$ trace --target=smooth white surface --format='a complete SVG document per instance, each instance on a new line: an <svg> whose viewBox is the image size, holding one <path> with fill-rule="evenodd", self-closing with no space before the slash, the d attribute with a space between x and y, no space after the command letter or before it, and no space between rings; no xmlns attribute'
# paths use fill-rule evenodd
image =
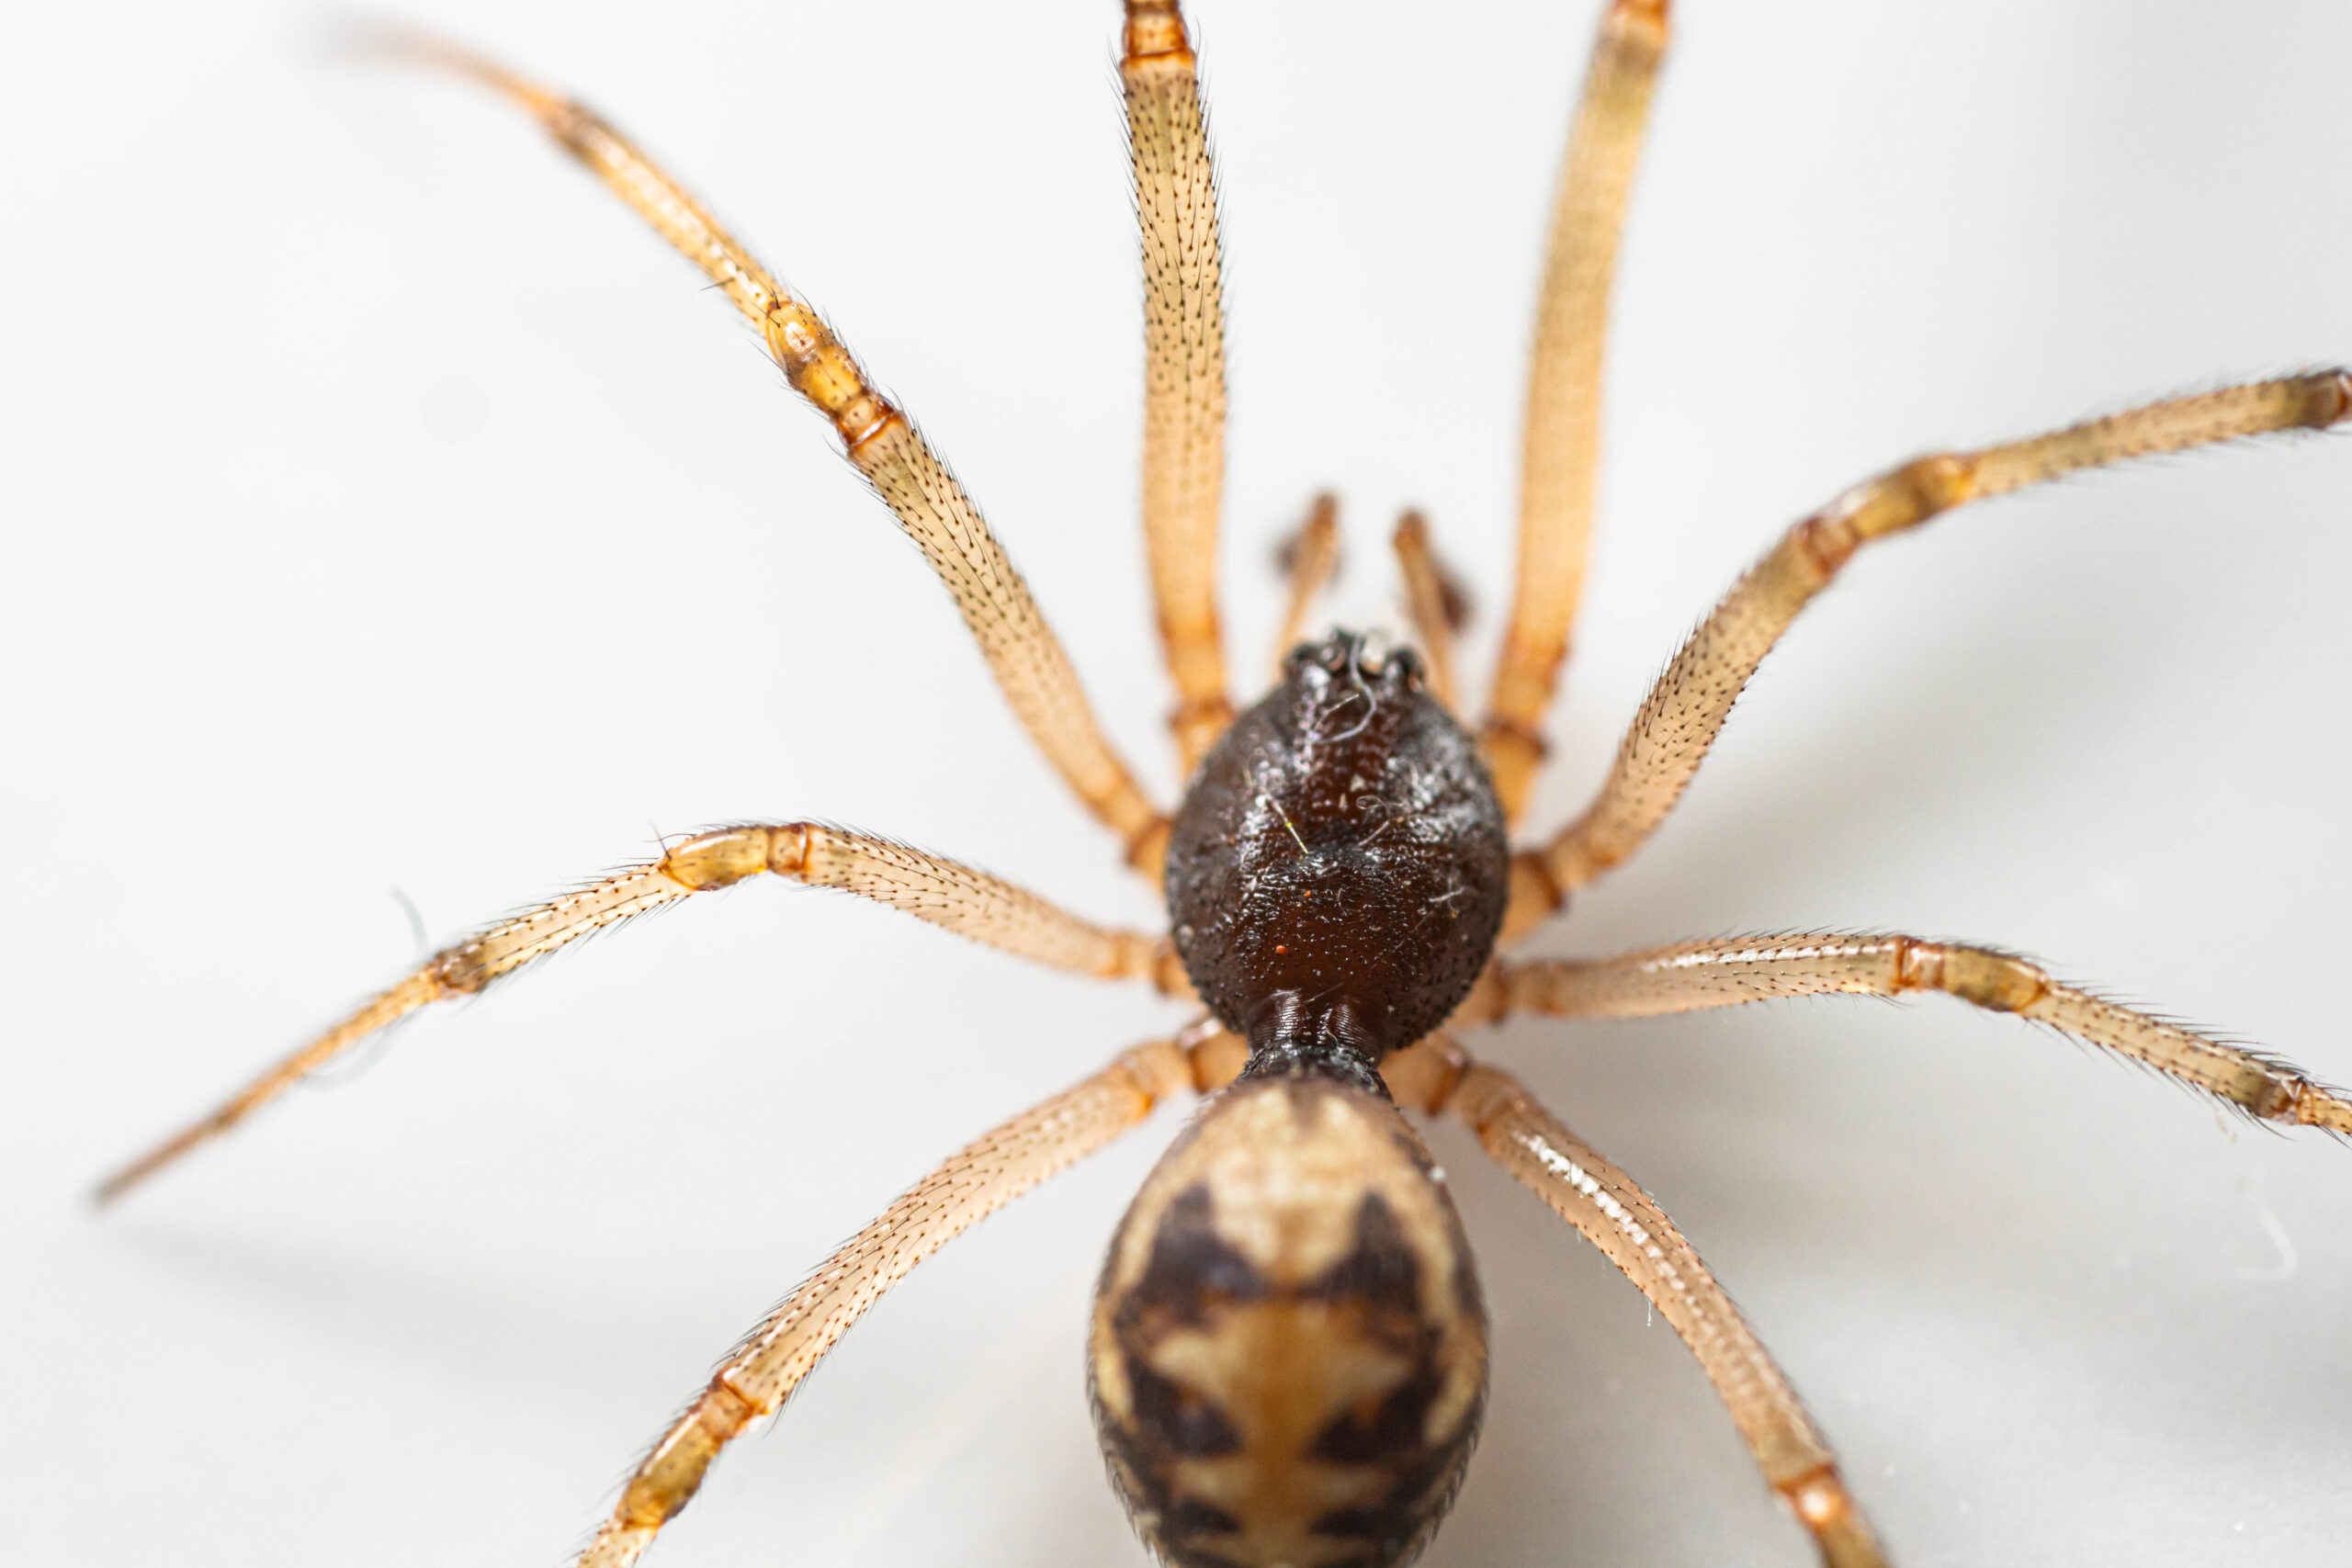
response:
<svg viewBox="0 0 2352 1568"><path fill-rule="evenodd" d="M0 1475L11 1562L40 1565L552 1563L732 1337L938 1155L1178 1016L1164 1003L1036 971L852 901L761 886L614 935L481 1002L421 1019L335 1093L302 1093L101 1221L84 1185L415 957L400 888L438 940L704 822L812 814L872 827L1001 871L1098 918L1149 922L1154 907L1012 725L942 593L721 303L512 115L450 83L320 62L283 7L48 6L12 17L0 60L0 394L10 607L0 626L7 1121L0 1179ZM1781 526L1864 474L1925 447L2001 438L2212 380L2352 358L2352 11L2336 5L1687 3L1623 261L1601 538L1537 826L1575 809L1675 639ZM1831 1000L1607 1028L1523 1027L1482 1042L1674 1212L1804 1389L1903 1563L2340 1563L2352 1530L2352 1148L2259 1131L2052 1037L1951 1005ZM2340 435L2146 465L1955 515L1863 558L1770 661L1685 805L1649 852L1541 941L1580 953L1761 928L1874 926L1997 941L2352 1081L2343 1010L2352 447ZM910 406L990 513L1131 758L1172 792L1134 513L1140 338L1107 0L1088 6L419 6L606 107L709 197ZM1388 615L1387 524L1414 502L1482 594L1481 672L1505 590L1520 381L1546 190L1596 6L1199 3L1227 199L1234 427L1225 581L1233 659L1254 678L1275 611L1267 547L1320 484L1344 491L1351 559L1336 615ZM775 1431L730 1456L655 1557L663 1565L1139 1562L1092 1451L1078 1351L1098 1249L1172 1117L949 1247L863 1323ZM1493 1298L1498 1376L1486 1445L1431 1565L1804 1563L1681 1346L1609 1269L1449 1133L1441 1134Z"/></svg>

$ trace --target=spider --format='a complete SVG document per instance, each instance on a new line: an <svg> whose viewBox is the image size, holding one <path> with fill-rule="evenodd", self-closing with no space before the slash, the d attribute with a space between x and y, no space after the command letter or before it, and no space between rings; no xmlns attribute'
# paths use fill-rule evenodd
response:
<svg viewBox="0 0 2352 1568"><path fill-rule="evenodd" d="M797 825L778 840L782 829L762 828L760 836L739 830L704 836L671 850L656 867L601 885L602 893L568 900L539 915L537 926L526 926L525 933L542 933L551 923L563 939L634 911L633 899L655 904L684 897L688 888L703 888L735 880L740 871L788 869L808 879L821 879L811 874L811 854L840 856L835 868L851 890L877 895L950 928L995 937L1001 944L1030 952L1030 958L1084 954L1084 967L1151 976L1163 988L1181 993L1183 986L1169 965L1169 953L1156 950L1149 942L1098 941L989 880L971 876L889 845L848 841L813 825ZM1564 1132L1539 1122L1516 1091L1506 1088L1495 1069L1470 1063L1447 1035L1436 1033L1410 1050L1389 1052L1408 1043L1375 1040L1363 1031L1370 1028L1344 1009L1299 1017L1296 1009L1274 1009L1286 1022L1265 1022L1268 997L1227 997L1220 1010L1233 1032L1202 1032L1183 1040L1184 1068L1175 1073L1170 1048L1148 1048L1146 1058L1131 1058L1121 1072L1122 1080L1149 1066L1158 1087L1186 1079L1197 1089L1215 1084L1237 1064L1238 1037L1248 1037L1262 1077L1274 1077L1277 1065L1289 1065L1291 1075L1306 1075L1313 1082L1329 1077L1353 1081L1362 1091L1374 1087L1362 1073L1362 1064L1384 1068L1400 1098L1439 1111L1442 1102L1453 1110L1465 1110L1490 1147L1498 1147L1505 1156L1532 1161L1555 1178L1566 1178L1566 1187L1556 1185L1546 1194L1596 1234L1602 1245L1618 1244L1618 1258L1642 1268L1642 1258L1622 1251L1628 1238L1623 1213L1611 1213L1605 1202L1594 1213L1589 1201L1595 1195L1568 1175L1569 1165L1587 1175L1607 1169L1593 1155L1578 1155ZM1774 952L1757 952L1751 942L1738 954L1714 954L1714 962L1730 964L1729 972L1698 961L1698 954L1679 954L1675 968L1635 966L1647 985L1658 985L1660 974L1732 974L1731 989L1716 999L1745 999L1772 988L1760 971L1778 964L1811 966L1811 985L1818 988L1826 980L1841 980L1835 987L1853 987L1856 968L1877 966L1890 985L1941 985L1970 1000L2011 1005L2034 1016L2034 1009L2076 1009L2069 1017L2078 1031L2096 1036L2100 1029L2128 1030L2143 1049L2158 1041L2157 1047L2204 1055L2214 1048L2189 1043L2191 1037L2120 1017L2113 1010L2098 1010L2091 1001L2077 1001L2003 959L1977 959L1965 952L1940 950L1937 945L1884 945L1858 950L1844 937L1834 942L1779 942ZM1392 715L1399 706L1416 702L1415 659L1371 654L1358 642L1325 642L1297 663L1284 682L1285 702L1308 740L1302 744L1307 753L1322 745L1343 749L1348 743L1362 743L1367 725L1376 715ZM2103 425L2120 442L2142 442L2135 449L2165 449L2198 436L2200 440L2327 422L2341 413L2340 381L2331 373L2171 403L2171 413L2190 422L2185 429L2173 425L2173 434L2165 434L2162 412L2137 422ZM1601 797L1602 810L1537 853L1522 853L1512 864L1515 878L1506 886L1498 871L1478 872L1476 866L1462 877L1470 885L1470 900L1490 895L1496 900L1496 918L1506 890L1521 910L1552 902L1562 884L1581 884L1629 847L1620 838L1631 831L1634 837L1645 836L1671 798L1646 797L1641 790L1618 790L1618 811L1608 808L1609 794ZM1535 1006L1538 1010L1566 1010L1573 1006L1590 1016L1590 1001L1578 1001L1581 987L1601 997L1611 995L1608 976L1589 966L1489 967L1478 977L1462 1022L1478 1022L1506 1006ZM1790 1470L1781 1454L1782 1470L1777 1473L1767 1464L1767 1473L1814 1528L1833 1560L1840 1543L1854 1554L1869 1550L1847 1493L1819 1453L1806 1453L1808 1460L1820 1460L1804 1470ZM1197 566L1203 552L1177 552L1179 562L1169 568L1162 552L1154 552L1165 627L1171 627L1171 662L1179 672L1179 686L1188 692L1188 705L1179 712L1179 737L1189 761L1200 756L1221 726L1221 712L1206 698L1206 686L1200 680L1200 665L1184 665L1189 638L1184 636L1181 593L1172 598L1169 584L1188 561ZM1428 656L1428 682L1439 694L1448 691L1452 629L1437 605L1435 572L1425 558L1425 546L1408 530L1401 545L1408 579L1413 582L1416 630ZM1327 840L1335 821L1300 812L1295 821L1279 792L1261 792L1261 796L1239 803L1241 816L1272 807L1274 823L1251 818L1252 848L1282 851L1282 839L1295 844L1299 857L1336 854L1336 840ZM1499 808L1517 807L1526 793L1526 771L1532 763L1532 723L1508 718L1509 693L1496 706L1505 711L1505 720L1487 723L1481 734L1498 784ZM1136 811L1127 806L1124 821L1119 809L1125 805L1117 790L1102 790L1104 773L1085 773L1067 748L1060 753L1066 773L1080 773L1080 787L1129 841L1129 854L1147 863L1159 857L1155 843L1160 820L1150 811ZM2017 456L2016 451L2000 451L1971 466L1935 465L1904 470L1894 491L1928 504L1911 506L1915 513L1958 498L1950 493L1962 467L1980 494L1997 485L2004 456ZM484 953L483 937L440 958L417 977L390 993L388 1010L445 992L471 992L476 972L465 966ZM1612 15L1596 68L1628 69L1628 56L1645 54L1654 59L1656 39L1643 30L1663 23L1663 17L1621 6ZM1143 1460L1124 1459L1130 1493L1143 1493L1143 1512L1162 1521L1162 1541L1182 1562L1185 1551L1207 1551L1168 1519L1181 1514L1181 1506L1159 1506L1157 1489L1172 1484ZM1441 1491L1452 1470L1442 1470L1436 1476L1424 1476L1428 1488L1406 1501L1419 1506L1404 1523L1377 1523L1370 1531L1328 1527L1323 1532L1344 1540L1378 1538L1378 1551L1394 1560L1428 1522L1430 1491ZM2265 1079L2280 1102L2256 1102L2255 1109L2293 1112L2289 1118L2340 1128L2344 1105L2300 1080L2279 1079L2279 1076ZM1060 732L1068 741L1068 728L1036 716L1054 707L1055 671L1031 662L1003 678L1034 728ZM866 392L853 391L835 410L835 422L852 421L854 430L845 430L858 454L869 454L876 443L890 439L892 416L874 408L872 400L860 404ZM1778 561L1787 572L1791 562L1825 572L1835 554L1839 513L1812 522L1810 534L1793 534L1797 546L1785 546ZM1685 1334L1713 1323L1718 1333L1729 1333L1730 1317L1706 1294L1672 1295L1659 1303ZM1586 202L1585 220L1613 229L1622 195L1571 179L1563 193L1572 210L1576 202ZM1588 106L1588 118L1581 124L1589 147L1595 137L1637 131L1638 113L1609 113L1609 94L1601 94ZM1222 952L1201 952L1184 944L1185 909L1179 908L1179 958L1193 977L1217 999L1222 988L1214 978ZM553 118L553 129L581 140L581 121L571 120L570 108L545 98L532 98L532 90L512 78L494 75L496 82ZM1613 782L1644 781L1657 765L1655 758L1643 750L1644 737L1656 741L1658 727L1634 728L1625 762ZM1590 365L1553 365L1553 372L1585 389L1590 408L1590 380L1597 374L1597 328L1566 334L1596 355ZM1151 26L1152 17L1132 17L1129 25L1129 75L1146 75L1153 62L1181 59L1182 50L1135 50L1134 34L1138 26ZM1445 1229L1432 1220L1404 1244L1404 1252L1427 1264L1452 1248L1452 1234L1433 1240L1429 1228ZM1345 847L1377 845L1386 819L1412 820L1383 804L1378 823L1345 822ZM1435 986L1437 992L1449 992L1453 986L1430 984L1427 977L1374 997L1343 997L1343 1001L1355 1001L1357 1011L1373 1006L1397 1006L1397 996L1419 997ZM1446 919L1459 921L1453 906L1463 901L1463 888L1451 879L1428 890L1424 908L1446 909ZM1757 1421L1777 1417L1789 1429L1803 1418L1767 1398L1772 1411L1757 1416L1757 1403L1735 1404L1750 1420L1742 1423L1753 1429ZM1117 1316L1117 1303L1131 1299L1134 1282L1123 1286L1114 1274L1105 1274L1105 1322ZM710 1400L723 1404L734 1385L718 1382L700 1406L696 1432L711 1432ZM812 355L820 382L829 364L821 339L809 339L797 349L786 343L786 355ZM1546 555L1567 555L1546 547L1540 539L1524 552L1524 573L1521 573L1521 605L1528 602L1526 570ZM1532 596L1536 606L1574 604L1574 592L1555 590ZM1734 1345L1729 1361L1737 1367L1744 1356L1752 1374L1761 1352L1751 1345ZM1458 1458L1453 1449L1467 1447L1467 1427L1458 1422L1442 1437L1453 1437L1454 1445L1444 1448L1444 1456ZM1541 669L1541 685L1550 682L1550 664L1556 659L1545 641L1533 660ZM1699 1281L1698 1264L1677 1252L1677 1268L1685 1282ZM791 325L774 327L773 301L760 301L759 320L768 320L772 341ZM1720 686L1705 667L1680 686ZM1613 1000L1619 1010L1651 1006L1655 1001L1638 996ZM1120 1078L1093 1086L1093 1097L1125 1089ZM1170 513L1164 500L1153 520L1156 544ZM1603 298L1588 300L1588 327L1596 327ZM537 955L537 944L493 962L522 962ZM1718 1337L1710 1371L1724 1374L1724 1346ZM1649 1220L1645 1231L1656 1240L1670 1235L1660 1220ZM1222 1107L1248 1107L1249 1096L1227 1096L1213 1102ZM1688 649L1677 667L1688 673L1703 661ZM1202 647L1215 647L1211 639L1192 639L1189 652L1196 659ZM1216 1520L1211 1535L1249 1535L1249 1530L1228 1530ZM1630 1186L1615 1193L1618 1206L1634 1201ZM1299 997L1302 987L1279 987L1272 995L1281 997ZM1340 895L1352 904L1363 889L1348 886ZM1708 739L1713 739L1713 724L1719 722L1719 711L1704 719ZM333 1052L349 1040L331 1037L322 1045ZM1534 698L1520 698L1521 704L1541 710L1541 690ZM1201 421L1189 430L1197 438L1214 421ZM1318 674L1329 678L1329 689L1310 689ZM1566 513L1581 513L1584 499L1571 501ZM1114 1364L1099 1348L1096 1366L1106 1368ZM1515 616L1515 635L1524 632L1526 615ZM1479 1090L1492 1090L1501 1104L1485 1101ZM1505 682L1512 680L1512 660L1505 656ZM1132 1415L1113 1411L1113 1427ZM1574 268L1569 269L1569 299L1576 294ZM1725 708L1737 685L1719 694ZM2258 1096L2259 1089L2239 1086L2241 1096ZM1159 17L1161 26L1173 26L1173 13ZM1385 957L1385 947L1356 957ZM1268 929L1269 941L1282 936L1280 925ZM1550 293L1550 303L1559 307L1563 291ZM1013 931L999 926L1004 917L1013 917ZM1303 562L1315 562L1315 551L1301 552ZM756 844L761 852L746 861L746 851ZM1261 1556L1259 1561L1289 1561L1286 1556ZM1585 437L1590 433L1590 418L1581 422ZM1667 705L1668 718L1685 708ZM1194 1514L1193 1526L1200 1526L1207 1514ZM1696 757L1670 757L1670 761L1692 761ZM1162 1192L1164 1199L1181 1197L1181 1192ZM1208 1121L1201 1143L1209 1143ZM1920 517L1899 517L1904 525ZM1865 517L1879 517L1879 513L1863 510ZM451 62L487 71L469 62ZM2157 430L2157 438L2147 440L2149 430ZM1996 478L1985 479L1988 462ZM1138 1208L1138 1214L1150 1215L1150 1208ZM1216 1185L1210 1181L1211 1197L1216 1197ZM1263 1523L1265 1530L1277 1530L1273 1523ZM1150 195L1152 181L1146 179L1146 194ZM997 604L997 614L1012 614ZM1558 1159L1562 1152L1569 1152L1569 1161ZM1148 220L1152 216L1150 202L1146 202ZM842 383L832 383L832 390L842 391ZM1534 680L1520 669L1521 680ZM670 1453L681 1453L674 1440ZM1576 1192L1586 1201L1580 1209ZM1164 1224L1154 1235L1166 1235ZM1217 773L1212 761L1209 776ZM1063 705L1063 718L1071 708ZM1194 579L1194 590L1200 588L1200 579ZM1218 905L1219 913L1231 905ZM371 1022L369 1016L362 1016L362 1022ZM644 1500L644 1491L638 1493L638 1500ZM2093 456L2112 456L2112 454L2093 454ZM719 1416L727 1416L727 1411L719 1411ZM866 877L858 883L858 877Z"/></svg>

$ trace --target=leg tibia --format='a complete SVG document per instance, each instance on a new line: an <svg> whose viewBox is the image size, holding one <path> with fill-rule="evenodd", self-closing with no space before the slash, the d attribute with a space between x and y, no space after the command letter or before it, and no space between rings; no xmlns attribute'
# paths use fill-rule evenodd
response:
<svg viewBox="0 0 2352 1568"><path fill-rule="evenodd" d="M1835 993L1894 996L1915 991L1939 991L1988 1010L2016 1014L2124 1055L2223 1100L2263 1120L2352 1133L2352 1103L2283 1062L2110 1002L2059 981L2030 961L1986 947L1931 942L1902 935L1846 935L1825 933L1683 944L1611 959L1509 964L1490 995L1496 1017L1523 1011L1566 1017L1638 1017L1690 1011L1779 998Z"/></svg>
<svg viewBox="0 0 2352 1568"><path fill-rule="evenodd" d="M1140 933L1098 927L997 877L888 840L800 822L727 828L686 840L650 864L628 868L503 920L439 953L406 977L270 1068L214 1111L109 1177L96 1191L101 1201L110 1201L198 1145L232 1129L255 1110L362 1040L435 1001L472 993L583 936L670 904L765 873L873 899L964 936L1046 964L1106 978L1148 978L1169 995L1190 990L1169 944Z"/></svg>

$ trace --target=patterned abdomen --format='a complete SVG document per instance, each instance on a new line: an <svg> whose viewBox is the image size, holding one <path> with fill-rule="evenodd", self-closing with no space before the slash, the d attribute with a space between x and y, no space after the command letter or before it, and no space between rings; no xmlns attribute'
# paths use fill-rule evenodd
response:
<svg viewBox="0 0 2352 1568"><path fill-rule="evenodd" d="M1449 1506L1476 1439L1486 1388L1486 1325L1474 1268L1453 1205L1421 1144L1390 1103L1326 1078L1284 1077L1245 1081L1213 1099L1153 1173L1114 1236L1096 1300L1090 1349L1090 1387L1111 1476L1145 1540L1177 1568L1391 1568L1416 1557Z"/></svg>

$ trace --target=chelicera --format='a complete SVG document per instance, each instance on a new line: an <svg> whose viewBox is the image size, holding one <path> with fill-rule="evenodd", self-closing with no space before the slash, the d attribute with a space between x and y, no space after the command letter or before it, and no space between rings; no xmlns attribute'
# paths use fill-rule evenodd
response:
<svg viewBox="0 0 2352 1568"><path fill-rule="evenodd" d="M1103 929L991 875L885 840L800 820L711 830L448 947L101 1187L110 1201L410 1011L489 985L596 929L764 874L855 893L1022 956L1083 974L1143 980L1205 1010L1181 1035L1132 1047L1094 1077L981 1136L906 1192L742 1340L639 1464L579 1562L599 1568L632 1563L693 1496L720 1450L777 1412L842 1332L894 1282L967 1225L1188 1091L1208 1095L1113 1236L1091 1320L1088 1381L1111 1477L1149 1547L1182 1568L1389 1568L1411 1561L1437 1529L1474 1449L1487 1382L1487 1329L1475 1265L1444 1180L1404 1112L1456 1115L1492 1156L1616 1262L1692 1349L1772 1488L1836 1568L1887 1561L1818 1427L1686 1240L1639 1186L1457 1041L1456 1032L1516 1014L1623 1019L1805 994L1939 991L2132 1057L2264 1121L2352 1133L2352 1102L2277 1059L2102 1000L1999 950L1880 933L1704 942L1587 962L1512 962L1497 954L1643 843L1668 814L1748 679L1795 617L1861 547L1960 505L2098 465L2274 432L2329 426L2352 415L2352 374L2335 369L2221 389L1997 446L1924 457L1857 486L1785 533L1685 642L1634 718L1600 794L1581 817L1534 847L1512 851L1577 600L1591 512L1602 341L1616 240L1668 32L1667 0L1614 0L1602 23L1556 199L1528 394L1518 577L1491 690L1474 729L1453 677L1457 606L1417 516L1396 531L1413 647L1348 632L1295 644L1272 691L1236 717L1229 697L1213 576L1223 480L1224 355L1216 199L1193 51L1176 0L1127 0L1122 60L1141 223L1148 335L1144 509L1159 625L1179 700L1171 723L1190 784L1172 815L1155 806L1101 734L1068 658L970 498L813 310L786 289L678 184L582 106L455 47L405 33L377 38L379 50L468 74L525 109L725 291L943 579L1019 719L1079 797L1168 896L1168 936ZM1294 634L1333 558L1334 514L1318 505L1292 553Z"/></svg>

